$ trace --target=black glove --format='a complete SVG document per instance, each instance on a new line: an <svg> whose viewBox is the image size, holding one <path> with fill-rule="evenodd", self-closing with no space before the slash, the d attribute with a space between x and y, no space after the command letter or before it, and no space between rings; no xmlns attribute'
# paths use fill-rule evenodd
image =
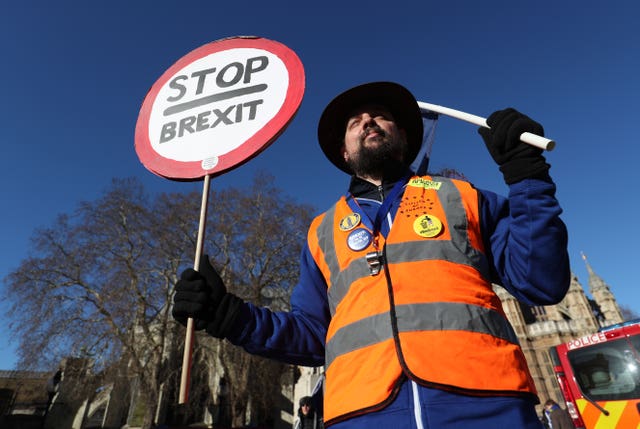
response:
<svg viewBox="0 0 640 429"><path fill-rule="evenodd" d="M234 295L227 292L224 284L218 273L211 265L207 255L203 255L198 272L191 268L182 272L180 279L176 284L172 314L177 321L186 327L188 317L194 318L194 330L200 330L205 329L211 335L218 338L224 338L229 328L233 326L238 315L243 301Z"/></svg>
<svg viewBox="0 0 640 429"><path fill-rule="evenodd" d="M543 127L535 121L512 108L508 108L492 113L486 121L489 128L482 127L477 130L482 137L491 155L499 167L507 184L511 184L527 178L536 178L544 180L549 180L548 172L549 166L542 155L543 150L520 141L520 135L526 131L540 136L544 135Z"/></svg>

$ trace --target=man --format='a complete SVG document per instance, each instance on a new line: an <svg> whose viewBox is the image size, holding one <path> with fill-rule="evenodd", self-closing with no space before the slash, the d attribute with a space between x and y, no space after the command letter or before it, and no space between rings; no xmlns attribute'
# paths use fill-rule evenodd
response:
<svg viewBox="0 0 640 429"><path fill-rule="evenodd" d="M173 316L184 325L188 316L194 317L196 328L245 348L248 352L294 364L313 366L325 365L324 423L331 428L541 428L534 407L538 402L535 387L516 337L490 284L498 283L527 305L548 305L558 303L568 290L570 274L567 252L567 233L542 151L519 141L520 134L527 131L542 135L542 126L513 109L498 110L486 120L491 128L478 130L509 186L509 199L446 177L415 176L408 170L421 145L423 128L419 106L409 91L396 83L376 82L354 87L330 101L319 121L318 136L321 147L331 163L352 176L349 191L334 206L313 221L301 259L300 280L291 297L291 312L275 312L246 303L228 292L206 257L199 272L187 268L176 286Z"/></svg>
<svg viewBox="0 0 640 429"><path fill-rule="evenodd" d="M300 399L299 404L298 414L294 425L294 429L323 429L323 424L322 419L313 405L313 398L309 396L305 396Z"/></svg>
<svg viewBox="0 0 640 429"><path fill-rule="evenodd" d="M545 402L544 407L544 411L546 416L548 416L549 426L553 429L575 429L571 418L566 410L561 408L554 400L550 399Z"/></svg>

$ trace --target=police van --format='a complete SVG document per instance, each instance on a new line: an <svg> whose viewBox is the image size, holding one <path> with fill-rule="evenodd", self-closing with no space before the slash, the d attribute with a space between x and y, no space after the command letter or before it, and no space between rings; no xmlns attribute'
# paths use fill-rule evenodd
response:
<svg viewBox="0 0 640 429"><path fill-rule="evenodd" d="M640 429L640 318L630 321L602 328L598 332L551 348L550 354L553 361L555 374L566 403L566 407L576 428L587 429L605 429L609 428Z"/></svg>

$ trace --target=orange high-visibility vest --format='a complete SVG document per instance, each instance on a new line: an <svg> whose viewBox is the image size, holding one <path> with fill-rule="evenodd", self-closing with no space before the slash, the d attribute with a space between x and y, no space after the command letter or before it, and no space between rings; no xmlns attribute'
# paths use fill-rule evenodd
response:
<svg viewBox="0 0 640 429"><path fill-rule="evenodd" d="M384 407L392 399L402 374L424 385L475 395L536 395L535 387L516 336L489 281L489 269L480 230L478 192L465 182L439 177L412 177L407 184L387 239L380 235L368 241L372 233L348 205L344 197L329 210L315 219L308 235L310 250L328 285L328 297L332 317L326 337L326 383L324 417L328 424ZM384 254L381 272L372 276L366 255L377 251Z"/></svg>

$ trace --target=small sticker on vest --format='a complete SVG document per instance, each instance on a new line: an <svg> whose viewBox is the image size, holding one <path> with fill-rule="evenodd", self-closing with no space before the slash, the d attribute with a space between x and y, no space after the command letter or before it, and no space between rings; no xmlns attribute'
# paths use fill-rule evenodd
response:
<svg viewBox="0 0 640 429"><path fill-rule="evenodd" d="M443 228L442 222L435 216L430 214L426 214L419 217L414 221L413 226L414 232L418 235L425 238L432 238L438 236L442 232Z"/></svg>

